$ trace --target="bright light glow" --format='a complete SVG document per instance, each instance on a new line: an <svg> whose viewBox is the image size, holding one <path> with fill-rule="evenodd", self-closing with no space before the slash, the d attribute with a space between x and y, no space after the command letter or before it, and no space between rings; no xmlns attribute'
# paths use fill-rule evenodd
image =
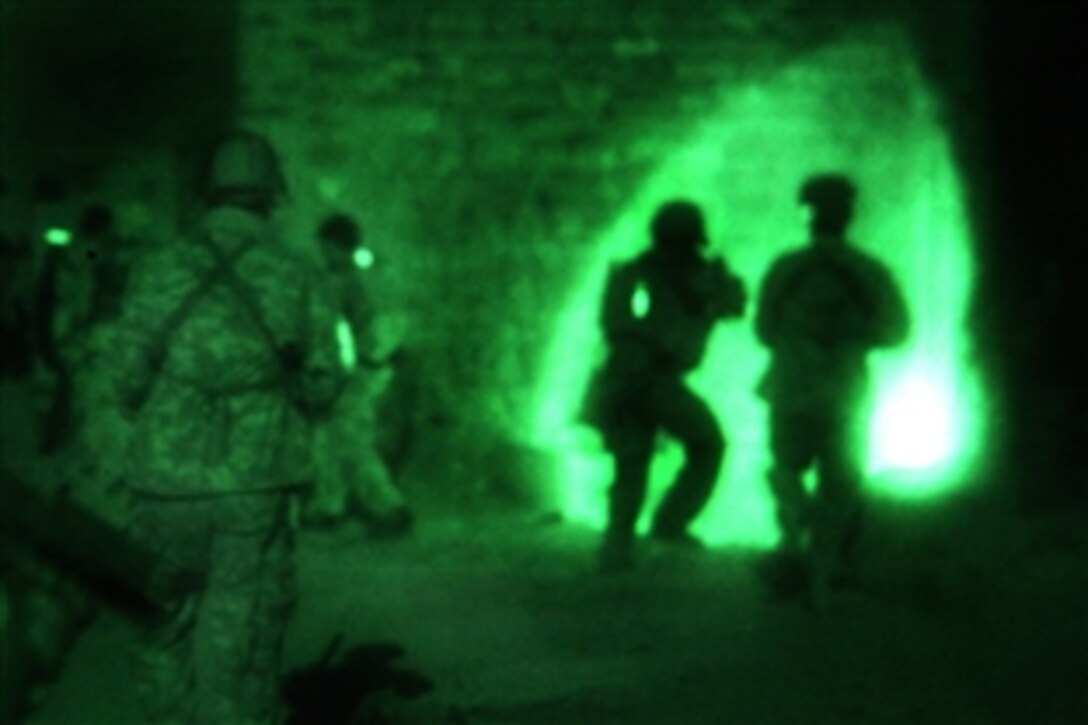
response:
<svg viewBox="0 0 1088 725"><path fill-rule="evenodd" d="M634 317L640 319L645 317L649 314L651 305L651 297L646 283L640 283L636 288L632 296L631 303L631 311Z"/></svg>
<svg viewBox="0 0 1088 725"><path fill-rule="evenodd" d="M341 317L336 324L336 335L341 364L347 370L351 370L355 368L357 364L357 353L355 341L351 326L347 320Z"/></svg>
<svg viewBox="0 0 1088 725"><path fill-rule="evenodd" d="M961 186L938 113L902 33L894 28L874 28L871 36L831 46L749 86L733 84L721 92L718 111L698 127L671 135L687 140L659 165L626 207L617 210L612 225L600 231L570 287L566 305L558 309L537 390L532 442L561 457L561 497L568 517L599 527L604 522L611 463L594 431L576 421L590 375L604 354L597 321L609 263L641 253L649 242L647 225L658 205L672 198L689 198L700 204L706 216L712 252L725 254L752 294L776 257L805 243L806 230L796 215L796 194L801 181L811 173L836 169L850 174L860 187L858 215L850 231L854 243L887 263L902 288L912 317L912 335L905 346L872 354L868 428L863 437L869 487L897 496L931 496L962 485L978 457L985 400L968 349L965 321L974 270ZM768 361L768 352L755 340L751 308L743 321L724 324L711 340L704 363L688 380L713 408L728 436L726 459L716 492L693 530L710 542L770 546L778 539L765 473L769 465L767 409L754 392ZM647 516L682 459L678 447L667 443L655 458Z"/></svg>
<svg viewBox="0 0 1088 725"><path fill-rule="evenodd" d="M58 246L66 246L70 244L72 240L72 235L70 231L66 229L53 227L46 230L43 235L45 240L49 245Z"/></svg>
<svg viewBox="0 0 1088 725"><path fill-rule="evenodd" d="M375 256L372 250L365 247L358 247L353 254L353 261L356 267L363 270L369 269L373 267L375 260Z"/></svg>
<svg viewBox="0 0 1088 725"><path fill-rule="evenodd" d="M950 401L953 397L949 392L938 387L934 381L916 377L898 379L882 396L879 408L873 412L872 430L874 435L872 461L875 467L889 467L895 469L912 469L929 468L949 458L954 452L956 431Z"/></svg>

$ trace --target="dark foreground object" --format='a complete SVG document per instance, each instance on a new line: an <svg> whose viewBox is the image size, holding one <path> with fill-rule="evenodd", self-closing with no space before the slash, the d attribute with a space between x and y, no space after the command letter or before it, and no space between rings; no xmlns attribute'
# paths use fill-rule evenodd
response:
<svg viewBox="0 0 1088 725"><path fill-rule="evenodd" d="M289 725L344 725L354 723L383 723L392 722L376 701L389 694L404 699L415 699L433 690L433 683L420 673L397 666L394 661L403 656L404 649L396 643L382 642L356 645L337 657L343 643L344 635L337 635L317 663L290 672L281 684L282 693L291 710Z"/></svg>
<svg viewBox="0 0 1088 725"><path fill-rule="evenodd" d="M22 481L5 467L0 470L0 575L6 612L0 646L0 683L3 695L0 705L0 724L21 722L31 711L34 689L53 680L60 672L67 653L94 617L98 604L105 603L135 622L148 623L161 613L172 591L185 583L178 581L155 586L152 579L154 557L107 521L58 492L44 492Z"/></svg>

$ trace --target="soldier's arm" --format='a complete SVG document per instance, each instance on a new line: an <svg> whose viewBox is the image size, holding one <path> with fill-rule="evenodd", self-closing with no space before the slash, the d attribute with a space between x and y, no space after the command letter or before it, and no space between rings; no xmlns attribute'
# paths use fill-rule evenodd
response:
<svg viewBox="0 0 1088 725"><path fill-rule="evenodd" d="M757 304L755 325L757 336L764 345L773 348L777 346L781 340L781 324L779 307L788 275L788 264L781 260L776 262L761 284L757 299Z"/></svg>
<svg viewBox="0 0 1088 725"><path fill-rule="evenodd" d="M873 305L871 342L874 346L883 347L898 345L905 341L909 333L910 324L908 311L904 296L889 270L882 264L874 260L866 277L866 282Z"/></svg>
<svg viewBox="0 0 1088 725"><path fill-rule="evenodd" d="M747 302L747 294L743 280L729 269L724 259L716 258L710 262L709 271L712 295L710 302L710 313L716 318L726 319L739 317L743 316Z"/></svg>
<svg viewBox="0 0 1088 725"><path fill-rule="evenodd" d="M635 297L638 290L637 275L627 267L614 267L609 271L601 314L601 324L606 337L610 339L638 334L641 324L641 319L636 308L641 301ZM647 296L645 302L648 306L650 302Z"/></svg>
<svg viewBox="0 0 1088 725"><path fill-rule="evenodd" d="M675 354L676 348L683 346L681 330L672 316L664 313L659 303L655 300L648 280L643 279L637 265L625 265L614 270L610 276L605 296L602 321L606 337L610 340L624 339L637 341L642 345L669 355Z"/></svg>

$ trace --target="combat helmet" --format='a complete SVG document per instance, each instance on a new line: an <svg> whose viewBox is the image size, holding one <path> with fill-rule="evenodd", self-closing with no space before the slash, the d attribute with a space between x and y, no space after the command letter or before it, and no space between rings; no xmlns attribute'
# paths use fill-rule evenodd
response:
<svg viewBox="0 0 1088 725"><path fill-rule="evenodd" d="M851 207L857 195L857 188L851 179L846 175L837 173L824 173L811 176L802 185L799 196L800 203L818 208Z"/></svg>
<svg viewBox="0 0 1088 725"><path fill-rule="evenodd" d="M654 247L676 251L692 250L702 247L708 241L703 216L697 204L684 200L677 200L663 204L656 212L651 223L651 234Z"/></svg>
<svg viewBox="0 0 1088 725"><path fill-rule="evenodd" d="M857 195L857 187L849 177L840 173L824 173L811 176L802 184L799 194L799 203L812 209L812 225L815 231L837 233L843 231L853 215L854 206Z"/></svg>
<svg viewBox="0 0 1088 725"><path fill-rule="evenodd" d="M228 201L271 206L277 198L285 194L287 189L279 158L268 139L261 135L250 131L237 131L222 138L214 146L208 162L204 180L204 195L212 203Z"/></svg>
<svg viewBox="0 0 1088 725"><path fill-rule="evenodd" d="M318 228L318 238L324 242L348 251L354 251L358 246L362 235L362 231L358 223L349 215L342 213L334 213L325 218Z"/></svg>

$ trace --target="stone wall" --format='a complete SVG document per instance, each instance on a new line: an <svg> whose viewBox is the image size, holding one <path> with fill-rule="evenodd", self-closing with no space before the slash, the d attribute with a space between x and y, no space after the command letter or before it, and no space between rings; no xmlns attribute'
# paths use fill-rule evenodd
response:
<svg viewBox="0 0 1088 725"><path fill-rule="evenodd" d="M372 277L387 305L408 319L408 339L420 363L419 417L424 424L471 431L468 441L529 439L525 432L562 296L600 255L595 240L684 139L734 88L756 85L792 62L852 35L895 22L901 9L783 0L636 2L632 0L396 2L390 0L283 2L242 1L239 8L239 111L241 123L269 133L285 154L293 201L287 223L293 238L307 244L322 215L337 209L357 214L380 258ZM868 105L881 120L914 113L903 91L901 66L892 67L886 80L870 64L879 52L846 60L847 71L864 78ZM765 135L781 132L790 144L790 119L767 117ZM825 98L819 111L833 121L836 107L858 99ZM852 132L863 138L866 120L854 113Z"/></svg>

